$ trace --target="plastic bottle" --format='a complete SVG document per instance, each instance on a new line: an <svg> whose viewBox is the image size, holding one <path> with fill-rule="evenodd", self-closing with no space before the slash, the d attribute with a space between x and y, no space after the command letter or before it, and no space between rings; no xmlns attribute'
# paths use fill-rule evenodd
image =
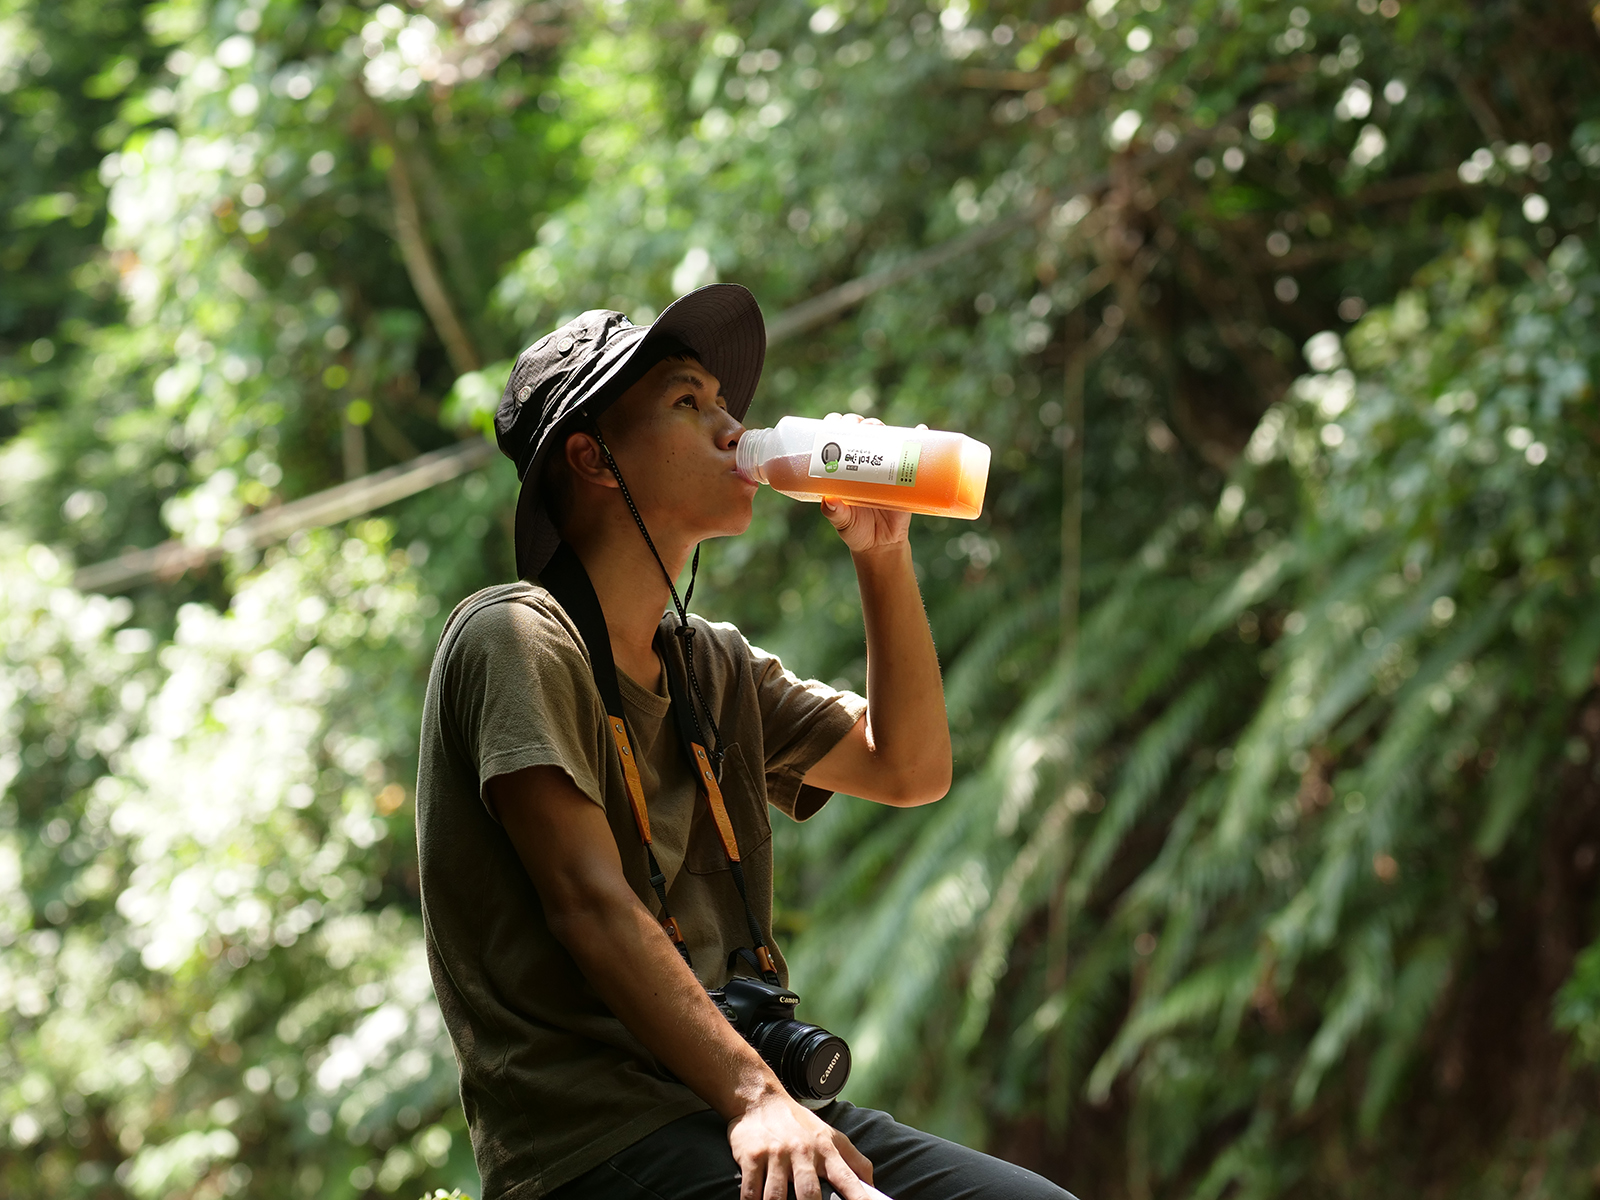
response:
<svg viewBox="0 0 1600 1200"><path fill-rule="evenodd" d="M744 431L737 446L736 469L749 480L767 484L793 499L815 501L827 496L856 504L972 520L981 512L991 455L989 446L959 433L849 421L837 416L821 419L790 417L782 418L774 428Z"/></svg>

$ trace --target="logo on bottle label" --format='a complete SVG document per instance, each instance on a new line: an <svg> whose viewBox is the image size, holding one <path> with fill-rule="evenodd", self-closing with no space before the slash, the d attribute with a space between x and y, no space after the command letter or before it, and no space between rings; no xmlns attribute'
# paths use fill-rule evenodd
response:
<svg viewBox="0 0 1600 1200"><path fill-rule="evenodd" d="M916 482L922 442L904 439L899 433L880 426L860 425L839 425L829 422L828 427L819 433L814 443L808 474L814 478L848 478L866 482L912 487Z"/></svg>

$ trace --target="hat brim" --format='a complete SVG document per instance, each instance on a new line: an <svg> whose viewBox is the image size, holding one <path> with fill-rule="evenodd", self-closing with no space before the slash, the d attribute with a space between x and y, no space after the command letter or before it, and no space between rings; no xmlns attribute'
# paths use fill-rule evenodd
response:
<svg viewBox="0 0 1600 1200"><path fill-rule="evenodd" d="M568 416L554 422L539 440L521 482L515 521L515 546L518 576L535 581L559 543L560 536L543 502L539 479L546 456L565 440L577 418L597 419L626 390L629 368L663 340L674 340L693 350L709 372L719 380L729 413L742 422L748 411L764 364L767 335L758 303L748 289L736 284L711 284L672 302L636 341L634 347L585 385L585 394L568 401Z"/></svg>

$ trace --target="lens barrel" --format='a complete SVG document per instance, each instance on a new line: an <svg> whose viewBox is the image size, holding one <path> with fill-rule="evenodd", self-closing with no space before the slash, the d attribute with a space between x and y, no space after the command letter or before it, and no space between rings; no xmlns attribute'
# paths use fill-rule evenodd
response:
<svg viewBox="0 0 1600 1200"><path fill-rule="evenodd" d="M788 1092L808 1107L818 1107L832 1100L844 1089L851 1067L851 1053L843 1039L816 1025L794 1020L791 1015L800 997L776 983L734 975L723 988L708 991L712 1001L772 1069Z"/></svg>
<svg viewBox="0 0 1600 1200"><path fill-rule="evenodd" d="M753 1030L750 1041L787 1089L798 1098L824 1102L831 1100L841 1092L848 1078L851 1062L849 1049L844 1040L820 1027L797 1021L787 1020L761 1023Z"/></svg>

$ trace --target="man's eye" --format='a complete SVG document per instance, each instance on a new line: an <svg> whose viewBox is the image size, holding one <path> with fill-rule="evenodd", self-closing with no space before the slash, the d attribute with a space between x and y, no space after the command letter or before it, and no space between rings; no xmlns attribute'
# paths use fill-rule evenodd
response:
<svg viewBox="0 0 1600 1200"><path fill-rule="evenodd" d="M686 404L690 407L697 408L696 399L693 394L686 394L676 402L680 405Z"/></svg>

